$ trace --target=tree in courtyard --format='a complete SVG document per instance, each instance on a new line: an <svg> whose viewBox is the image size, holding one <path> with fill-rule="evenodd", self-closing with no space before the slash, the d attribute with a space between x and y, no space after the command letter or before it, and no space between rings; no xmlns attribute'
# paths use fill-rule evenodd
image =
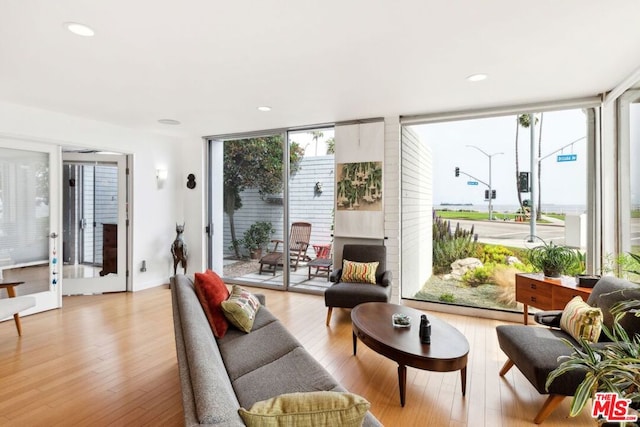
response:
<svg viewBox="0 0 640 427"><path fill-rule="evenodd" d="M236 257L240 257L240 249L236 234L234 219L234 213L243 206L240 193L246 189L253 188L258 190L261 196L281 192L283 181L283 140L281 135L225 141L224 146L224 195L223 208L229 219L232 243ZM292 175L298 170L300 161L305 153L298 143L292 142L289 148L290 156L290 171Z"/></svg>
<svg viewBox="0 0 640 427"><path fill-rule="evenodd" d="M326 154L328 155L335 154L335 139L333 136L326 141L327 145L327 150Z"/></svg>

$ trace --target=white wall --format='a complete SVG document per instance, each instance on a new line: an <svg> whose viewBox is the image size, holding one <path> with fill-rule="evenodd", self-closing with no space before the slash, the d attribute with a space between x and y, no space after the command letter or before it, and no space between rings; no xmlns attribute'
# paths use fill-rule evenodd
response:
<svg viewBox="0 0 640 427"><path fill-rule="evenodd" d="M197 145L201 149L200 141L187 143L171 138L63 114L0 102L0 135L7 137L16 137L30 141L60 146L73 146L133 154L133 213L131 217L133 228L132 277L133 291L168 283L171 261L170 246L175 234L175 222L184 219L183 206L192 204L192 194L183 195L180 182L182 175L181 149ZM155 176L157 167L165 167L168 171L168 178L163 188L158 189ZM194 245L194 264L201 264L201 245ZM139 272L142 260L147 260L147 272ZM197 157L202 158L200 150Z"/></svg>
<svg viewBox="0 0 640 427"><path fill-rule="evenodd" d="M206 163L206 144L203 139L199 138L191 141L181 141L180 145L176 147L179 151L181 161L178 168L179 172L174 183L174 190L177 196L173 203L178 210L176 214L179 222L185 222L184 238L187 244L189 253L188 262L188 274L204 271L206 264L206 251L207 237L205 232L206 222L206 197L207 187L205 171ZM193 190L186 187L188 174L194 174L196 179L196 186ZM213 208L222 210L222 206Z"/></svg>
<svg viewBox="0 0 640 427"><path fill-rule="evenodd" d="M413 298L432 274L433 248L433 223L432 212L433 206L432 177L433 173L431 149L409 126L403 126L402 131L402 191L402 225L401 255L402 263L402 293L405 298Z"/></svg>

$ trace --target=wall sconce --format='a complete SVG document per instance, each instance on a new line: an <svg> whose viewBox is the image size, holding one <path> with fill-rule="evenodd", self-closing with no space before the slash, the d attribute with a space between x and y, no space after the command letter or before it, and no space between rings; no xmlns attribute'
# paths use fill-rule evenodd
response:
<svg viewBox="0 0 640 427"><path fill-rule="evenodd" d="M314 188L314 192L318 195L322 194L322 192L323 184L320 182L316 182Z"/></svg>
<svg viewBox="0 0 640 427"><path fill-rule="evenodd" d="M167 169L160 168L156 170L156 176L158 188L162 188L168 176L168 172Z"/></svg>

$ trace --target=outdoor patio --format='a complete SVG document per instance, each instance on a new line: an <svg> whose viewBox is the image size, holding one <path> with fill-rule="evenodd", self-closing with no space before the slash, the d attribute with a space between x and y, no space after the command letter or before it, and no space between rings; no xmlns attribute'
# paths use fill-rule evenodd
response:
<svg viewBox="0 0 640 427"><path fill-rule="evenodd" d="M275 276L272 272L267 272L259 273L260 263L256 260L248 260L224 259L223 276L225 280L233 279L243 283L264 285L271 286L283 286L283 272L281 268L277 268ZM316 272L316 268L312 267L308 267L306 262L300 262L296 271L291 270L290 277L290 288L303 289L319 292L323 292L332 284L328 280L326 273L318 278L313 276ZM309 269L311 269L311 277L309 280ZM319 274L324 273L320 270Z"/></svg>

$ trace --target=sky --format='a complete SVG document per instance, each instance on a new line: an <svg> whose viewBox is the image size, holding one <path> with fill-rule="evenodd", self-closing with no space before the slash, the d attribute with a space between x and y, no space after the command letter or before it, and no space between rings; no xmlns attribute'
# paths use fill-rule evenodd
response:
<svg viewBox="0 0 640 427"><path fill-rule="evenodd" d="M492 156L492 189L496 190L494 205L514 205L518 204L515 180L515 148L516 116L500 117L411 126L432 151L433 167L433 201L435 206L445 203L469 203L479 205L486 204L483 191L488 188L480 183L476 186L467 184L475 179L467 177L465 173L485 182L489 183L489 158L471 145L475 145ZM541 191L542 205L586 205L587 153L587 142L585 138L554 154L550 154L573 141L586 136L587 126L585 113L580 109L545 112L542 121L542 154ZM520 171L530 171L530 129L520 128L518 142ZM558 154L577 154L577 161L557 162ZM454 173L455 167L460 167L461 175L456 178ZM539 132L539 123L536 127L536 140Z"/></svg>
<svg viewBox="0 0 640 427"><path fill-rule="evenodd" d="M481 181L489 183L489 162L488 157L469 145L474 145L492 155L492 189L496 190L494 205L518 205L515 181L515 115L491 118L457 121L411 126L421 139L432 151L433 161L434 207L444 203L486 205L484 190L488 188L480 182L476 185L469 185L468 181L476 181L470 175ZM585 113L580 109L544 113L542 128L542 205L586 205L587 142L585 137L587 129ZM326 140L334 136L333 129L322 129L323 135L316 144L309 131L292 132L289 138L305 148L305 156L326 155ZM530 171L530 133L529 129L519 128L519 157L520 171ZM577 154L577 161L557 162L558 154ZM459 167L462 173L456 178L454 174L455 167ZM577 140L573 145L556 152L559 148ZM539 132L539 123L536 127L536 140ZM523 194L523 198L529 198L529 194Z"/></svg>

